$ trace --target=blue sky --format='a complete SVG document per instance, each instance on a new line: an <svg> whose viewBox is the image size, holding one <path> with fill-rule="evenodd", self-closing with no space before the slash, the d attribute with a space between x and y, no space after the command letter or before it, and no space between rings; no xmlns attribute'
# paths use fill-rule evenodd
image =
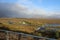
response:
<svg viewBox="0 0 60 40"><path fill-rule="evenodd" d="M56 10L60 9L60 0L29 0L26 2L30 2L28 1L32 2L32 4L38 7L41 7L47 10ZM1 3L16 3L17 1L21 2L22 5L23 2L22 3L21 0L0 0ZM23 0L22 0L23 1L25 1Z"/></svg>
<svg viewBox="0 0 60 40"><path fill-rule="evenodd" d="M60 11L59 13L60 9L60 0L0 0L0 3L10 3L14 4L12 3L18 4L15 6L20 6L26 8L24 9L28 8L27 9L26 11L23 11L30 15L31 14L33 13L32 17L33 15L37 15L48 16L50 17L51 16L52 18L52 15L57 15L55 16L59 15L60 15ZM26 12L28 9L28 13ZM35 11L36 11L36 12L35 13ZM59 17L60 17L60 16L59 16Z"/></svg>
<svg viewBox="0 0 60 40"><path fill-rule="evenodd" d="M18 0L0 0L1 3L13 3L17 1Z"/></svg>
<svg viewBox="0 0 60 40"><path fill-rule="evenodd" d="M42 7L47 10L56 10L60 9L60 0L41 0L41 2L39 1L35 0L33 1L36 6L41 7Z"/></svg>

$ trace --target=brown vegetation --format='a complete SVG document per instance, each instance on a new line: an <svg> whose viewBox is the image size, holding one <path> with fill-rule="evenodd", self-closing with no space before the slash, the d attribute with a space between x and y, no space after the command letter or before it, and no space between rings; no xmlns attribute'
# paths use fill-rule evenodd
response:
<svg viewBox="0 0 60 40"><path fill-rule="evenodd" d="M53 24L53 23L60 24L60 19L24 19L24 18L0 18L0 23L2 23L2 24L0 24L0 29L2 29L4 27L4 29L7 28L7 30L20 31L20 32L26 32L26 33L30 33L30 34L34 32L39 27L47 23L49 24ZM12 38L16 38L16 40L17 40L18 35L14 34L13 33L9 34L11 40L12 39L13 40ZM34 40L29 37L28 37L28 40L31 39L31 40ZM1 36L4 36L5 34ZM20 39L23 40L23 38ZM47 29L49 29L48 27ZM1 34L3 34L2 32ZM37 32L36 34L38 34ZM41 34L39 34L40 36ZM4 39L3 37L2 39ZM59 27L60 28L60 27ZM14 37L15 36L15 37ZM15 39L14 40L15 40Z"/></svg>
<svg viewBox="0 0 60 40"><path fill-rule="evenodd" d="M47 23L59 23L60 25L60 19L30 19L18 18L0 18L0 23L1 23L6 27L7 27L11 30L18 31L22 31L30 33L34 32L38 27ZM25 22L25 24L22 23Z"/></svg>

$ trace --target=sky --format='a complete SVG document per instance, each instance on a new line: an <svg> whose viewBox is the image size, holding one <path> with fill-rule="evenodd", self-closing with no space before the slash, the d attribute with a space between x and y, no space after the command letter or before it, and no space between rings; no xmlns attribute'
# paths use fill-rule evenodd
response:
<svg viewBox="0 0 60 40"><path fill-rule="evenodd" d="M0 17L12 17L25 18L60 18L60 0L0 0Z"/></svg>

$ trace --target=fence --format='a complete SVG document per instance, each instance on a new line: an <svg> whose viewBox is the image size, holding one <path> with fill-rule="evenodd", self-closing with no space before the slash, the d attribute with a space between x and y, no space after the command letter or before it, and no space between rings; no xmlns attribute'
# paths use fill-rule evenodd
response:
<svg viewBox="0 0 60 40"><path fill-rule="evenodd" d="M31 35L18 32L9 31L5 30L0 30L0 40L58 40L56 39L55 39L43 37Z"/></svg>

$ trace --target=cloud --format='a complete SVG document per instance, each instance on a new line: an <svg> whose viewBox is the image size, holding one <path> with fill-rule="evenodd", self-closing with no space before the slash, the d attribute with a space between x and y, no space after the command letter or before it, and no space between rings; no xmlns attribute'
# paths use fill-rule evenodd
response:
<svg viewBox="0 0 60 40"><path fill-rule="evenodd" d="M42 8L38 7L35 6L32 2L28 0L23 0L25 1L21 1L20 4L17 0L17 2L13 4L9 3L0 3L0 18L3 17L9 17L7 18L11 17L10 18L14 17L15 19L15 17L18 18L60 18L60 12L56 11L49 11L49 12L46 10Z"/></svg>
<svg viewBox="0 0 60 40"><path fill-rule="evenodd" d="M20 18L27 16L27 14L25 14L22 12L20 12L24 10L23 6L22 8L21 6L20 9L19 9L16 4L12 4L0 3L0 17L22 17Z"/></svg>
<svg viewBox="0 0 60 40"><path fill-rule="evenodd" d="M50 11L51 15L47 18L53 18L60 19L60 11L58 10L57 12L56 10L51 12Z"/></svg>
<svg viewBox="0 0 60 40"><path fill-rule="evenodd" d="M31 18L37 16L35 15L40 15L40 13L42 13L41 16L44 12L42 10L38 11L38 9L33 9L35 8L31 9L28 8L23 5L19 4L11 4L7 3L9 4L5 3L0 3L0 17L16 17L27 18Z"/></svg>
<svg viewBox="0 0 60 40"><path fill-rule="evenodd" d="M32 0L31 1L29 0L18 0L17 2L13 4L9 3L0 3L0 9L1 7L0 12L0 17L15 17L28 18L33 18L37 16L37 17L41 16L41 15L45 13L43 12L44 10L37 8L33 5ZM40 15L38 16L36 15ZM40 11L39 12L39 10L40 10Z"/></svg>

